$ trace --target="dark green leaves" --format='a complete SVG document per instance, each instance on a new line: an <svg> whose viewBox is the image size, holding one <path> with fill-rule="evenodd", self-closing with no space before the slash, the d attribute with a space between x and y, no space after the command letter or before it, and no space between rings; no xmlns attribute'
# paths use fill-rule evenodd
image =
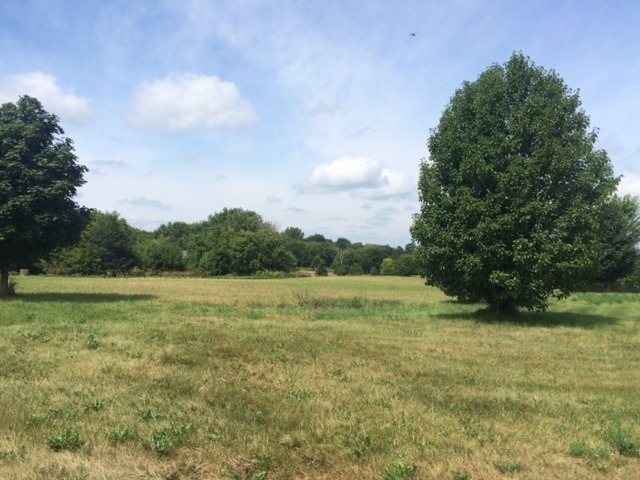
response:
<svg viewBox="0 0 640 480"><path fill-rule="evenodd" d="M601 220L601 210L617 184L606 152L594 150L596 134L589 130L589 119L581 109L578 95L569 89L558 75L536 66L521 54L514 54L506 64L491 66L472 83L466 82L454 95L429 139L430 160L422 163L419 187L421 210L415 218L411 233L420 244L418 255L425 278L451 295L484 299L495 310L511 309L518 306L543 310L551 293L564 295L577 288L592 275L596 259L593 253Z"/></svg>
<svg viewBox="0 0 640 480"><path fill-rule="evenodd" d="M80 233L86 217L74 200L78 188L84 183L83 176L87 169L77 163L71 140L61 137L63 133L56 116L45 111L39 101L24 95L15 104L7 103L0 106L0 271L27 264L56 247L74 241Z"/></svg>

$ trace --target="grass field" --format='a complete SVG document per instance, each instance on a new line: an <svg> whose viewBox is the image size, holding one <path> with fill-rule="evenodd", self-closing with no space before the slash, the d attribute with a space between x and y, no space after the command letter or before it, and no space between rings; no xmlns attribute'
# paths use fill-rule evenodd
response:
<svg viewBox="0 0 640 480"><path fill-rule="evenodd" d="M341 277L270 280L234 280L148 278L106 279L18 277L20 297L0 302L0 479L394 479L640 479L640 294L578 294L563 302L554 302L546 314L525 313L509 321L480 312L480 305L457 304L415 278Z"/></svg>

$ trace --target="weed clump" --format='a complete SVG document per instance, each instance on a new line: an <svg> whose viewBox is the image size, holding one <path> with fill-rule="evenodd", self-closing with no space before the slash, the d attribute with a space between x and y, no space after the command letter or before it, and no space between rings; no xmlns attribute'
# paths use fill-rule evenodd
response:
<svg viewBox="0 0 640 480"><path fill-rule="evenodd" d="M640 458L640 440L636 437L618 421L613 424L605 433L605 439L620 455L627 457Z"/></svg>
<svg viewBox="0 0 640 480"><path fill-rule="evenodd" d="M396 460L390 467L385 468L383 475L383 480L403 480L407 479L414 478L417 472L417 466L412 464L407 464L400 460Z"/></svg>
<svg viewBox="0 0 640 480"><path fill-rule="evenodd" d="M187 434L191 427L188 425L184 426L171 425L171 426L155 430L152 432L151 437L143 441L143 446L147 449L154 452L159 456L167 456L177 447L183 444L186 438Z"/></svg>
<svg viewBox="0 0 640 480"><path fill-rule="evenodd" d="M503 474L514 474L519 472L524 469L524 464L519 461L504 461L496 464L496 468Z"/></svg>
<svg viewBox="0 0 640 480"><path fill-rule="evenodd" d="M99 344L97 340L93 334L89 334L85 339L84 343L86 348L90 350L94 350L98 348Z"/></svg>
<svg viewBox="0 0 640 480"><path fill-rule="evenodd" d="M52 450L57 452L65 450L73 451L79 449L84 443L80 437L79 430L72 428L66 429L58 435L51 436L47 437L47 444Z"/></svg>

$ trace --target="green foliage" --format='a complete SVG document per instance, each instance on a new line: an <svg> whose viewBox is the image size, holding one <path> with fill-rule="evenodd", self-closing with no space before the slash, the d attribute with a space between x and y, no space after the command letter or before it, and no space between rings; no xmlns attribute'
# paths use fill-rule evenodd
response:
<svg viewBox="0 0 640 480"><path fill-rule="evenodd" d="M396 269L395 262L393 258L385 258L382 262L380 266L380 275L395 275L396 271Z"/></svg>
<svg viewBox="0 0 640 480"><path fill-rule="evenodd" d="M176 241L168 237L163 237L142 243L138 248L138 254L142 266L145 270L165 272L170 271L180 271L184 270L184 261L183 252Z"/></svg>
<svg viewBox="0 0 640 480"><path fill-rule="evenodd" d="M457 470L453 473L452 480L471 480L471 475L465 470Z"/></svg>
<svg viewBox="0 0 640 480"><path fill-rule="evenodd" d="M79 431L76 429L70 428L65 430L58 435L54 435L47 437L47 444L53 451L72 450L78 450L84 443L80 437Z"/></svg>
<svg viewBox="0 0 640 480"><path fill-rule="evenodd" d="M85 339L85 347L90 350L94 350L98 348L99 347L99 343L93 334L89 334Z"/></svg>
<svg viewBox="0 0 640 480"><path fill-rule="evenodd" d="M404 254L399 256L395 264L395 274L403 276L410 276L419 274L415 258L413 254Z"/></svg>
<svg viewBox="0 0 640 480"><path fill-rule="evenodd" d="M91 214L91 220L87 226L82 232L79 244L74 247L58 252L47 265L47 270L58 270L64 273L91 275L114 275L126 273L139 262L134 251L135 237L135 230L116 212L102 212L95 210Z"/></svg>
<svg viewBox="0 0 640 480"><path fill-rule="evenodd" d="M346 265L338 265L333 268L334 272L337 276L344 276L348 275L349 271L349 267Z"/></svg>
<svg viewBox="0 0 640 480"><path fill-rule="evenodd" d="M401 480L413 478L417 475L417 466L412 464L407 464L399 460L395 460L390 467L385 468L383 475L383 480Z"/></svg>
<svg viewBox="0 0 640 480"><path fill-rule="evenodd" d="M608 202L604 206L603 216L605 220L602 224L600 238L600 246L602 250L602 257L597 274L596 282L605 287L615 287L615 282L630 276L634 273L640 260L640 253L638 249L640 242L640 204L638 198L627 195L623 197L615 196Z"/></svg>
<svg viewBox="0 0 640 480"><path fill-rule="evenodd" d="M363 275L364 271L361 265L359 264L354 264L349 267L349 275L356 276Z"/></svg>
<svg viewBox="0 0 640 480"><path fill-rule="evenodd" d="M540 310L547 309L549 295L563 297L580 288L593 276L599 258L592 253L597 250L603 207L617 185L607 153L593 148L598 135L589 129L589 118L580 108L579 95L569 89L558 75L536 66L521 54L514 54L505 65L492 65L473 82L466 82L456 91L428 141L430 158L421 164L419 187L421 210L415 217L411 232L418 244L417 257L421 271L428 283L440 287L447 295L483 299L493 311L507 312L519 307Z"/></svg>
<svg viewBox="0 0 640 480"><path fill-rule="evenodd" d="M605 439L621 456L640 458L640 439L634 435L630 430L622 426L621 422L617 420L605 433Z"/></svg>
<svg viewBox="0 0 640 480"><path fill-rule="evenodd" d="M517 473L523 470L525 465L520 461L503 461L496 464L496 468L503 474L512 474Z"/></svg>
<svg viewBox="0 0 640 480"><path fill-rule="evenodd" d="M596 447L590 446L586 441L582 440L581 441L573 442L570 446L570 454L576 457L585 458L591 460L595 460L608 457L610 453L609 449L605 445L600 445Z"/></svg>
<svg viewBox="0 0 640 480"><path fill-rule="evenodd" d="M317 276L324 277L328 276L328 270L325 264L323 263L322 263L315 268L315 273Z"/></svg>
<svg viewBox="0 0 640 480"><path fill-rule="evenodd" d="M149 438L144 440L143 444L145 448L156 453L159 456L168 456L173 450L184 442L191 427L187 425L170 425L172 426L154 430Z"/></svg>
<svg viewBox="0 0 640 480"><path fill-rule="evenodd" d="M120 444L125 443L132 440L135 440L138 436L137 432L135 428L131 428L126 426L115 429L111 432L109 437L112 444Z"/></svg>
<svg viewBox="0 0 640 480"><path fill-rule="evenodd" d="M297 240L302 241L304 238L304 233L300 228L294 227L288 227L283 231L283 235L286 237L291 240Z"/></svg>
<svg viewBox="0 0 640 480"><path fill-rule="evenodd" d="M73 201L78 189L84 183L83 175L88 169L78 164L71 139L62 137L65 131L58 125L58 117L45 111L37 99L22 95L16 103L5 103L0 107L0 297L9 295L8 276L9 269L26 265L36 261L56 248L76 241L86 221L86 212Z"/></svg>
<svg viewBox="0 0 640 480"><path fill-rule="evenodd" d="M272 225L266 222L256 213L239 209L225 209L221 212L211 217L197 228L200 232L192 237L189 244L189 261L196 263L197 267L210 275L252 275L260 271L270 270L288 272L295 266L296 257L286 249L286 238L275 231Z"/></svg>

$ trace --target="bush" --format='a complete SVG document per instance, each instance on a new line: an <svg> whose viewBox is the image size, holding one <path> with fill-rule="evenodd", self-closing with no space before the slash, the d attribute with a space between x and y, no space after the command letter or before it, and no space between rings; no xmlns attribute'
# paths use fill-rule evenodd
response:
<svg viewBox="0 0 640 480"><path fill-rule="evenodd" d="M364 270L360 264L353 264L349 269L349 270L348 274L352 276L359 276L364 274Z"/></svg>
<svg viewBox="0 0 640 480"><path fill-rule="evenodd" d="M315 274L318 276L324 277L328 276L328 270L326 266L324 263L320 265L315 269Z"/></svg>
<svg viewBox="0 0 640 480"><path fill-rule="evenodd" d="M345 265L339 265L335 267L334 268L334 273L339 276L344 276L348 275L349 271L349 268Z"/></svg>

